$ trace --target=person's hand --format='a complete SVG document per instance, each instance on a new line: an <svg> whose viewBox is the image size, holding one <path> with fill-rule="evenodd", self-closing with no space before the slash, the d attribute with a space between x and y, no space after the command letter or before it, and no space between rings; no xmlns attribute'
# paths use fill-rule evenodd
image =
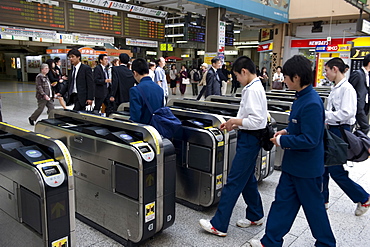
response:
<svg viewBox="0 0 370 247"><path fill-rule="evenodd" d="M233 119L230 119L226 122L221 124L220 127L221 130L227 129L225 130L230 131L238 127L235 123L235 119L231 118Z"/></svg>
<svg viewBox="0 0 370 247"><path fill-rule="evenodd" d="M62 76L63 81L64 80L67 80L69 78L66 76Z"/></svg>
<svg viewBox="0 0 370 247"><path fill-rule="evenodd" d="M106 79L105 82L107 83L111 83L111 79Z"/></svg>
<svg viewBox="0 0 370 247"><path fill-rule="evenodd" d="M92 105L93 101L94 100L87 100L86 103L88 105Z"/></svg>
<svg viewBox="0 0 370 247"><path fill-rule="evenodd" d="M277 131L274 135L273 137L275 138L276 137L279 135L286 135L287 133L287 132L284 128L283 130Z"/></svg>
<svg viewBox="0 0 370 247"><path fill-rule="evenodd" d="M115 98L111 96L110 99L111 103L112 102L116 99Z"/></svg>
<svg viewBox="0 0 370 247"><path fill-rule="evenodd" d="M60 93L56 93L55 96L60 97L62 95Z"/></svg>
<svg viewBox="0 0 370 247"><path fill-rule="evenodd" d="M274 138L270 138L270 141L274 143L274 145L279 146L281 145L278 145L277 141L277 137L272 137Z"/></svg>
<svg viewBox="0 0 370 247"><path fill-rule="evenodd" d="M49 96L45 94L44 97L45 100L50 101L50 97Z"/></svg>

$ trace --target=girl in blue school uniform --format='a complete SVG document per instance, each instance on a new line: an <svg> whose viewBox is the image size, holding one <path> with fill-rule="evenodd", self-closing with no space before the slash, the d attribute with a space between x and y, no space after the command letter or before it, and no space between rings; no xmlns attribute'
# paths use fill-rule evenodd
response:
<svg viewBox="0 0 370 247"><path fill-rule="evenodd" d="M296 99L293 104L289 119L288 128L278 131L271 140L275 145L280 146L285 150L282 162L282 171L279 182L275 194L275 200L272 204L268 216L265 230L265 234L261 240L253 239L249 241L250 246L255 247L279 247L283 245L283 237L289 232L299 210L301 205L306 217L313 236L316 240L315 247L328 246L336 246L336 241L331 229L324 203L324 199L321 193L322 183L322 176L324 172L324 146L323 141L325 114L322 101L311 85L312 79L312 73L310 61L302 56L296 55L289 59L283 66L284 81L290 90L296 90Z"/></svg>

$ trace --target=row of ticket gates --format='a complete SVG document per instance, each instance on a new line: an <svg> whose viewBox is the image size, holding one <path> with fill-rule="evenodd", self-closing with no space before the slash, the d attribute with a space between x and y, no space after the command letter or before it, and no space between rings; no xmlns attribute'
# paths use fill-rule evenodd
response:
<svg viewBox="0 0 370 247"><path fill-rule="evenodd" d="M127 106L121 105L119 111L107 118L87 113L68 110L54 110L49 114L49 118L37 122L34 132L0 122L0 246L42 246L61 247L76 246L75 217L126 246L136 246L174 223L176 201L199 211L217 204L235 153L237 131L221 131L218 127L230 118L236 116L239 106L240 98L234 97L210 96L206 101L182 100L178 99L170 100L168 104L175 116L182 121L182 130L171 140L163 139L153 127L129 121ZM269 111L277 129L281 129L287 126L290 108L294 99L294 92L282 91L267 93ZM282 150L274 148L268 152L261 149L257 162L255 176L260 181L269 176L281 162ZM320 93L324 102L328 91Z"/></svg>

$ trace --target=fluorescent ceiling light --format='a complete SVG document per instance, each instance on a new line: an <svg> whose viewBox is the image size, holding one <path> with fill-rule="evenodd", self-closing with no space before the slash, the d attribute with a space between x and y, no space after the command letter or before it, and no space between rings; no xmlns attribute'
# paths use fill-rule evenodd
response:
<svg viewBox="0 0 370 247"><path fill-rule="evenodd" d="M168 34L164 36L170 38L175 37L182 37L185 35L183 34Z"/></svg>
<svg viewBox="0 0 370 247"><path fill-rule="evenodd" d="M174 27L183 27L184 25L184 23L176 23L172 24L167 24L166 23L165 28Z"/></svg>
<svg viewBox="0 0 370 247"><path fill-rule="evenodd" d="M236 33L240 33L242 31L238 30L234 30L233 32Z"/></svg>
<svg viewBox="0 0 370 247"><path fill-rule="evenodd" d="M176 43L187 43L189 41L183 40L178 40L180 41L176 41Z"/></svg>

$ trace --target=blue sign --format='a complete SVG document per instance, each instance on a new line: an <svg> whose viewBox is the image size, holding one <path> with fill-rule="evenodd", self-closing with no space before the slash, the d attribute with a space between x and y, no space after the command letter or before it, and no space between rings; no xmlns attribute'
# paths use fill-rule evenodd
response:
<svg viewBox="0 0 370 247"><path fill-rule="evenodd" d="M236 1L224 0L190 0L193 2L199 3L205 5L213 7L221 7L233 12L252 17L276 23L288 23L289 19L289 10L290 0L240 0Z"/></svg>

